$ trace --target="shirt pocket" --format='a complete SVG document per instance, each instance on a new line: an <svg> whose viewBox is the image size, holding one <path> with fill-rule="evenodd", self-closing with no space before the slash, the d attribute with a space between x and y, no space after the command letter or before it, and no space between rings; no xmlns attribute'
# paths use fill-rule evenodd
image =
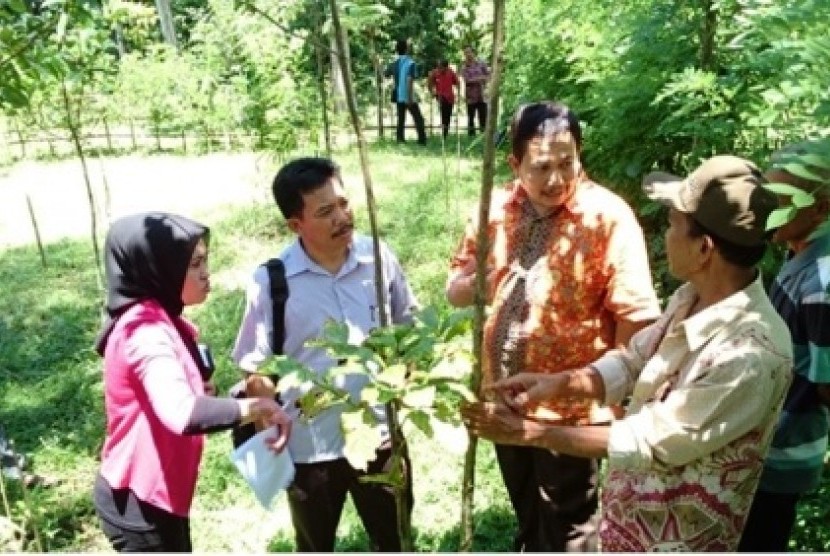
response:
<svg viewBox="0 0 830 556"><path fill-rule="evenodd" d="M366 303L365 308L370 325L372 328L380 326L380 321L379 306L375 284L374 280L367 279L362 281L363 290ZM389 309L388 296L386 302L386 311L388 317L389 315ZM386 320L391 324L391 319Z"/></svg>

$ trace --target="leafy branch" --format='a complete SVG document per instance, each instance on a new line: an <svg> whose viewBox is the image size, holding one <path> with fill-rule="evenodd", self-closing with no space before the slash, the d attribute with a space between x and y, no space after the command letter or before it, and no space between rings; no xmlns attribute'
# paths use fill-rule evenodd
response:
<svg viewBox="0 0 830 556"><path fill-rule="evenodd" d="M822 192L827 193L827 187L830 182L830 138L818 141L796 145L792 150L782 155L773 163L773 168L787 173L803 181L813 185L809 190L789 184L776 182L767 184L763 186L780 197L789 197L789 203L773 211L767 219L766 229L771 230L785 225L795 218L798 210L812 206L816 201L816 194ZM822 228L830 225L829 221L823 224Z"/></svg>
<svg viewBox="0 0 830 556"><path fill-rule="evenodd" d="M381 441L377 412L386 404L393 404L398 411L401 426L417 429L429 438L435 438L455 450L464 448L466 435L459 418L458 407L462 400L472 400L476 398L468 384L473 362L469 341L472 318L470 309L441 314L434 307L428 307L416 314L412 322L374 329L359 346L348 343L348 325L332 321L327 323L322 338L309 342L310 346L325 348L338 364L321 377L299 364L282 357L277 363L281 377L279 390L296 387L307 391L298 401L303 419L310 420L329 408L342 407L341 426L345 441L345 456L356 469L366 469ZM391 472L367 477L366 481L397 485L405 480L401 463L403 451L396 451ZM347 375L364 377L366 382L357 399L338 385L338 379Z"/></svg>

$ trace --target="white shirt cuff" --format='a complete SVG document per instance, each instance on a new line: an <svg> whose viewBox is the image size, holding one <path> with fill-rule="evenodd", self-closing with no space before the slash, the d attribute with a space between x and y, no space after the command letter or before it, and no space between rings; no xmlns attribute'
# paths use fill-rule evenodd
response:
<svg viewBox="0 0 830 556"><path fill-rule="evenodd" d="M611 356L605 356L589 365L599 373L603 381L605 389L605 394L604 405L620 404L628 394L628 374L624 366L615 358Z"/></svg>

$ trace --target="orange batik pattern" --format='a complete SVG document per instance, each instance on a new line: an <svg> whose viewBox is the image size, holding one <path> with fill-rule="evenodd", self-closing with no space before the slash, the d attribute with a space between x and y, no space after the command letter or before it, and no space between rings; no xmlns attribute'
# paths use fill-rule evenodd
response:
<svg viewBox="0 0 830 556"><path fill-rule="evenodd" d="M591 181L582 180L571 200L552 215L539 217L531 205L525 192L516 182L494 196L488 231L491 245L488 264L496 270L496 288L491 311L484 328L484 384L521 371L554 373L589 364L614 345L616 319L651 320L660 315L652 285L642 232L630 209L619 197ZM595 406L586 400L567 400L548 404L536 412L535 417L579 424L608 420L608 412L597 412ZM471 222L452 264L451 277L475 259L477 227Z"/></svg>

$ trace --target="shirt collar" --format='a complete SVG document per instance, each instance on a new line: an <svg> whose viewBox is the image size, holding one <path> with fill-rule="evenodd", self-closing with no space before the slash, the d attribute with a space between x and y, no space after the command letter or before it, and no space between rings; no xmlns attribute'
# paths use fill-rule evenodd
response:
<svg viewBox="0 0 830 556"><path fill-rule="evenodd" d="M282 255L286 276L293 276L305 272L311 272L329 274L326 270L312 260L304 250L298 237L286 248ZM356 235L349 248L346 260L338 273L338 276L350 272L359 264L373 264L374 259L371 242L366 247L365 242L356 241Z"/></svg>
<svg viewBox="0 0 830 556"><path fill-rule="evenodd" d="M690 351L696 351L725 327L739 318L761 299L765 298L766 294L761 277L761 273L757 271L757 276L747 287L708 307L682 321L680 325L684 330ZM681 295L680 310L685 312L694 302L697 296L691 284L685 284L679 295Z"/></svg>

